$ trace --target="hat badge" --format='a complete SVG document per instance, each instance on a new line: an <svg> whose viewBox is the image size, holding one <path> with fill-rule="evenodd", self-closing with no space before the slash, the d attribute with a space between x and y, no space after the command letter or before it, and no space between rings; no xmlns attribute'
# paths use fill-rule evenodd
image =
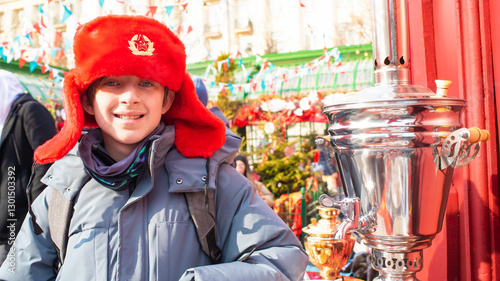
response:
<svg viewBox="0 0 500 281"><path fill-rule="evenodd" d="M152 56L154 50L154 44L147 36L140 34L135 34L129 42L129 49L133 52L131 53L135 55L146 56Z"/></svg>

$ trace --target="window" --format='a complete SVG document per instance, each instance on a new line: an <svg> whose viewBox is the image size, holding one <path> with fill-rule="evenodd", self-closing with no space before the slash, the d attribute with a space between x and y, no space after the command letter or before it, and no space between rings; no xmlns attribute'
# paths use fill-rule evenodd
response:
<svg viewBox="0 0 500 281"><path fill-rule="evenodd" d="M249 12L250 11L252 10L252 6L250 1L248 0L239 0L237 5L237 10L236 27L239 28L247 27L248 26L250 21Z"/></svg>
<svg viewBox="0 0 500 281"><path fill-rule="evenodd" d="M4 12L0 12L0 33L3 33L4 31L3 25L4 26L5 26L4 19Z"/></svg>
<svg viewBox="0 0 500 281"><path fill-rule="evenodd" d="M24 15L24 10L22 9L15 9L17 10L13 10L12 16L12 20L11 25L12 29L16 29L21 27L21 25Z"/></svg>

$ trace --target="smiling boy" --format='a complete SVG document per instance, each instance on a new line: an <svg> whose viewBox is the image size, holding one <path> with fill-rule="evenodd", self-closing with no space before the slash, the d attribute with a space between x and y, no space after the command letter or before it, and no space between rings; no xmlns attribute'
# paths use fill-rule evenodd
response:
<svg viewBox="0 0 500 281"><path fill-rule="evenodd" d="M308 258L294 234L254 191L250 182L229 165L238 151L241 139L226 129L224 123L204 107L197 97L193 83L186 70L184 45L165 25L151 18L140 16L114 16L98 17L78 28L74 42L75 68L70 71L64 81L64 103L68 118L61 132L38 149L34 159L40 163L55 162L42 180L49 187L35 200L16 240L16 269L13 273L5 262L0 269L0 279L5 280L279 280L302 280ZM56 247L55 238L60 210L52 203L58 196L70 202L72 216L66 225L65 248ZM195 220L192 214L201 211L207 220ZM193 204L191 194L202 194L201 198ZM82 136L83 127L95 127ZM214 223L211 228L200 228L201 224ZM211 252L206 252L207 241ZM208 233L196 233L208 229Z"/></svg>

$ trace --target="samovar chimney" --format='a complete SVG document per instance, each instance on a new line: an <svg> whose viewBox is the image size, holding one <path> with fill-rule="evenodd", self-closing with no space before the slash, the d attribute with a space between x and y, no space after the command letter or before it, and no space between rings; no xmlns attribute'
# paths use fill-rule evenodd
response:
<svg viewBox="0 0 500 281"><path fill-rule="evenodd" d="M374 0L372 8L373 10L373 46L375 85L390 84L395 84L406 85L410 84L410 59L408 27L407 5L406 0L383 0L385 1Z"/></svg>

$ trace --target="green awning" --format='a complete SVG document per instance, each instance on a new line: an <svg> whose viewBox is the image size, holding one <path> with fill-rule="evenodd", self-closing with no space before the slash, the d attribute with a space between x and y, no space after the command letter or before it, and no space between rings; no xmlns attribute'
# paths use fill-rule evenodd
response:
<svg viewBox="0 0 500 281"><path fill-rule="evenodd" d="M41 100L45 100L56 99L61 100L62 94L62 80L58 79L57 81L49 78L49 73L47 72L44 74L41 73L41 67L37 67L33 72L30 72L29 66L25 65L23 68L19 68L19 62L13 60L11 63L7 63L0 59L0 68L11 72L17 77L24 88L36 99Z"/></svg>

